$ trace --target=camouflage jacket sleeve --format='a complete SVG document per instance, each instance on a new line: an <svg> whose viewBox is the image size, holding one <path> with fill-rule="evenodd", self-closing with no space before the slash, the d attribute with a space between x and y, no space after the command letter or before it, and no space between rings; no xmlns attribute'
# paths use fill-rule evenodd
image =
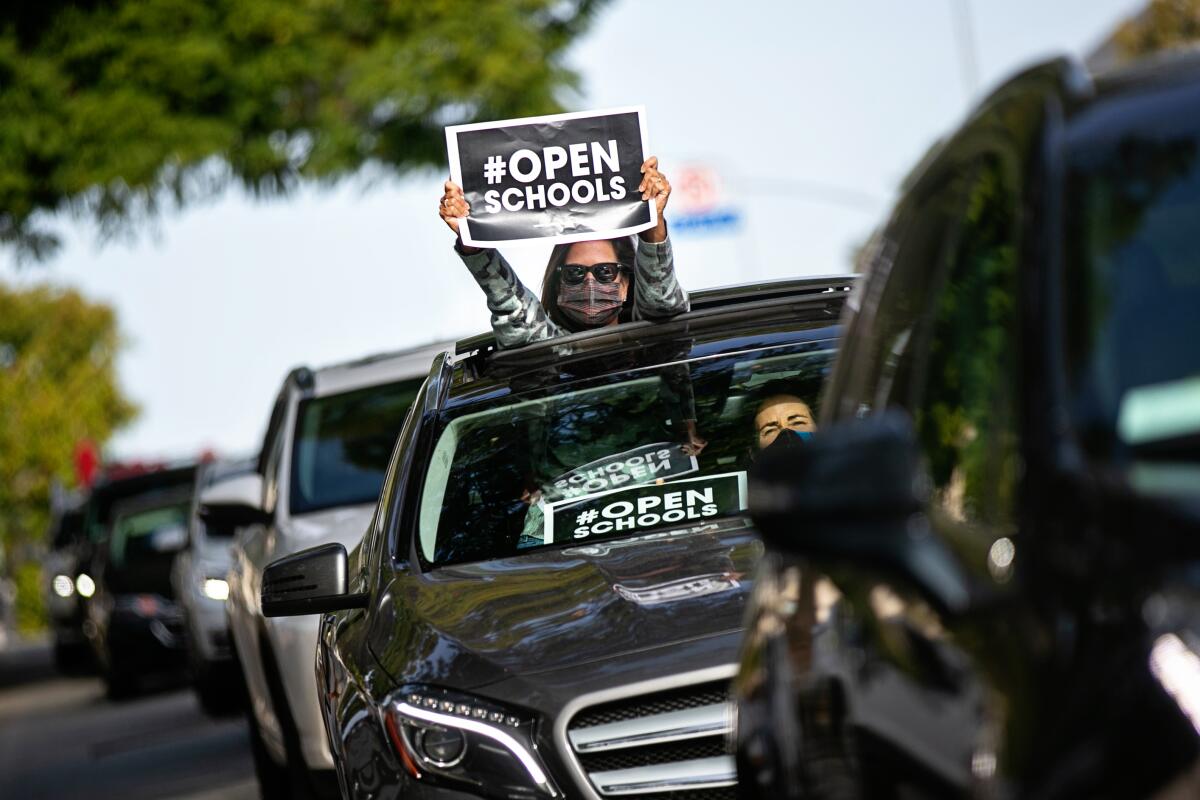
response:
<svg viewBox="0 0 1200 800"><path fill-rule="evenodd" d="M647 242L637 236L635 296L634 319L660 320L688 311L690 307L688 295L680 285L675 274L672 248L669 236L661 243Z"/></svg>
<svg viewBox="0 0 1200 800"><path fill-rule="evenodd" d="M547 315L538 298L524 286L499 251L495 249L485 249L470 255L459 252L460 257L485 294L487 305L491 313L491 322L497 343L502 348L514 348L560 335L564 333Z"/></svg>

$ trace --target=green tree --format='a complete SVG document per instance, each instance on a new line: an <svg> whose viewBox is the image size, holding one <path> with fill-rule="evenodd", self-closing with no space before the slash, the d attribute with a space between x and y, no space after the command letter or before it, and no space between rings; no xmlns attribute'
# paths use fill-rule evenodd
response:
<svg viewBox="0 0 1200 800"><path fill-rule="evenodd" d="M55 479L68 486L74 482L73 456L77 443L87 438L101 446L113 432L133 418L137 410L121 393L115 377L115 357L120 344L114 311L106 305L88 302L76 291L41 286L19 290L0 283L0 545L9 556L9 565L22 590L18 598L18 618L27 625L37 617L38 594L29 590L36 546L48 527L51 486Z"/></svg>
<svg viewBox="0 0 1200 800"><path fill-rule="evenodd" d="M578 76L564 66L565 51L606 0L46 0L4 4L0 11L0 221L0 241L13 247L19 258L43 258L59 244L45 218L64 209L97 220L103 236L126 231L165 202L181 205L208 197L236 181L259 195L284 194L306 179L333 182L371 164L396 172L445 163L443 125L557 111L562 90L575 87Z"/></svg>
<svg viewBox="0 0 1200 800"><path fill-rule="evenodd" d="M1126 61L1167 49L1193 44L1200 40L1200 0L1150 0L1145 9L1122 23L1113 34L1113 40L1118 58Z"/></svg>

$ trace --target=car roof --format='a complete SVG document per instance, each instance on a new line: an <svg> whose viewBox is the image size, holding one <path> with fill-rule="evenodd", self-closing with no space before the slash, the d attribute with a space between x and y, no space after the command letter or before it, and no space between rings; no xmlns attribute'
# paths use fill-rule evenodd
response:
<svg viewBox="0 0 1200 800"><path fill-rule="evenodd" d="M403 350L376 354L311 370L308 376L298 377L298 383L316 397L337 394L371 386L408 379L423 379L428 375L432 361L435 357L453 346L449 341L422 345ZM296 375L307 368L299 368L291 374Z"/></svg>
<svg viewBox="0 0 1200 800"><path fill-rule="evenodd" d="M491 333L462 340L448 356L453 360L451 385L444 395L443 407L463 405L515 391L517 386L563 384L612 372L636 369L721 353L835 336L841 309L857 276L844 274L761 282L692 292L690 311L662 322L634 322L557 337L510 350L499 350Z"/></svg>

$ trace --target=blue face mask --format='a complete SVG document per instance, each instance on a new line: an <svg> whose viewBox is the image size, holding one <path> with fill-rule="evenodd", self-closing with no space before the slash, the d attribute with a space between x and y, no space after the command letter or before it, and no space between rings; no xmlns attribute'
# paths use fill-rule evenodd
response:
<svg viewBox="0 0 1200 800"><path fill-rule="evenodd" d="M763 449L788 449L803 446L812 436L812 431L798 431L787 428L783 428L779 433L771 444Z"/></svg>

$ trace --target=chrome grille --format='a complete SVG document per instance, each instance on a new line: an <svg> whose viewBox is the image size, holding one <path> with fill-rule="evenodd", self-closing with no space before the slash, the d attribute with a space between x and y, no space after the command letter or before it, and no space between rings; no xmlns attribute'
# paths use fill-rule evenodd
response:
<svg viewBox="0 0 1200 800"><path fill-rule="evenodd" d="M727 680L709 682L629 697L583 708L567 723L567 738L575 757L592 788L602 797L634 797L640 800L719 800L730 796L737 779L730 744L731 720Z"/></svg>
<svg viewBox="0 0 1200 800"><path fill-rule="evenodd" d="M724 737L710 736L699 739L641 747L621 749L591 754L583 753L578 754L579 760L586 772L609 771L665 763L726 755L729 751Z"/></svg>
<svg viewBox="0 0 1200 800"><path fill-rule="evenodd" d="M638 696L590 707L575 715L570 724L572 730L581 728L714 704L727 702L729 698L728 683L724 680L696 686L688 686L647 695Z"/></svg>

